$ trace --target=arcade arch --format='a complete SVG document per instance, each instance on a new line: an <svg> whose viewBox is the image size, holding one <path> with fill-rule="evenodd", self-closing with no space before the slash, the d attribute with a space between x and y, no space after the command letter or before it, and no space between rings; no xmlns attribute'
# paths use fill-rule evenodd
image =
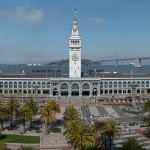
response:
<svg viewBox="0 0 150 150"><path fill-rule="evenodd" d="M88 83L84 83L82 86L82 96L89 96L90 94L90 85Z"/></svg>
<svg viewBox="0 0 150 150"><path fill-rule="evenodd" d="M73 83L71 87L71 95L74 96L79 96L79 84L75 83Z"/></svg>
<svg viewBox="0 0 150 150"><path fill-rule="evenodd" d="M67 83L63 83L61 86L61 96L68 96L68 93L69 87Z"/></svg>

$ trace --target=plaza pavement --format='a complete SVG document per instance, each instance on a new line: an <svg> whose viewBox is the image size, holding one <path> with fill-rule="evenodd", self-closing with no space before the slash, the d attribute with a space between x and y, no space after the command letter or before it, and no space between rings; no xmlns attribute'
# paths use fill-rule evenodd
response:
<svg viewBox="0 0 150 150"><path fill-rule="evenodd" d="M76 99L75 99L71 101L71 103L67 101L63 101L61 104L61 112L58 116L57 114L58 119L62 119L64 112L65 114L66 107L71 106L73 105L79 112L81 116L81 119L86 119L88 113L89 114L91 115L87 117L92 119L91 116L94 116L95 119L115 118L117 118L122 117L122 113L120 113L122 110L116 111L113 106L103 106L99 103L95 103L95 102L90 100L88 101L83 101L85 100L80 101L76 101ZM64 131L61 131L61 133L51 133L48 135L47 135L43 133L35 133L29 132L25 134L31 135L35 135L40 136L40 144L36 144L30 145L36 148L37 150L41 148L41 150L45 150L52 149L50 150L58 149L56 150L70 149L66 139L62 133ZM137 137L143 141L145 141L145 148L146 148L150 149L150 140L137 133L132 129L130 130L132 130L129 134L125 128L123 131L122 129L122 134L121 139L117 141L116 139L115 144L116 145L118 146L123 139L124 138L129 136L133 136ZM14 147L14 149L19 146L19 144L15 146L14 144L10 144L9 143L10 147ZM43 125L43 131L45 127ZM38 115L37 118L39 117ZM61 129L63 130L63 128Z"/></svg>

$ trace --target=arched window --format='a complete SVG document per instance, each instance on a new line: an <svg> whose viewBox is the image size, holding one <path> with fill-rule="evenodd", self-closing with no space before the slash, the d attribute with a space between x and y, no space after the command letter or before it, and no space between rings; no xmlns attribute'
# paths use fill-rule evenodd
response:
<svg viewBox="0 0 150 150"><path fill-rule="evenodd" d="M39 82L36 84L35 82L35 86L36 85L39 87L37 88L41 88L41 83Z"/></svg>
<svg viewBox="0 0 150 150"><path fill-rule="evenodd" d="M149 87L149 81L146 81L146 87Z"/></svg>
<svg viewBox="0 0 150 150"><path fill-rule="evenodd" d="M88 83L84 83L82 86L82 89L88 89L89 91L90 87Z"/></svg>
<svg viewBox="0 0 150 150"><path fill-rule="evenodd" d="M5 82L4 85L5 88L8 88L8 82Z"/></svg>
<svg viewBox="0 0 150 150"><path fill-rule="evenodd" d="M47 82L47 88L50 88L50 82Z"/></svg>
<svg viewBox="0 0 150 150"><path fill-rule="evenodd" d="M42 83L42 88L45 88L45 82Z"/></svg>
<svg viewBox="0 0 150 150"><path fill-rule="evenodd" d="M105 82L104 84L104 88L108 88L108 82Z"/></svg>
<svg viewBox="0 0 150 150"><path fill-rule="evenodd" d="M114 82L114 88L117 88L117 82Z"/></svg>
<svg viewBox="0 0 150 150"><path fill-rule="evenodd" d="M123 82L123 88L126 88L126 82Z"/></svg>
<svg viewBox="0 0 150 150"><path fill-rule="evenodd" d="M9 82L9 88L12 88L13 86L12 82Z"/></svg>
<svg viewBox="0 0 150 150"><path fill-rule="evenodd" d="M112 88L112 82L109 82L109 88Z"/></svg>
<svg viewBox="0 0 150 150"><path fill-rule="evenodd" d="M79 85L77 83L73 83L75 84L72 84L72 89L79 89Z"/></svg>
<svg viewBox="0 0 150 150"><path fill-rule="evenodd" d="M68 89L68 84L64 83L61 85L61 89L63 90Z"/></svg>
<svg viewBox="0 0 150 150"><path fill-rule="evenodd" d="M28 88L31 88L31 82L28 82Z"/></svg>
<svg viewBox="0 0 150 150"><path fill-rule="evenodd" d="M23 84L23 88L27 88L27 83L25 81Z"/></svg>
<svg viewBox="0 0 150 150"><path fill-rule="evenodd" d="M20 89L21 87L22 89L22 83L20 81L18 85Z"/></svg>
<svg viewBox="0 0 150 150"><path fill-rule="evenodd" d="M100 88L103 88L103 82L100 82Z"/></svg>
<svg viewBox="0 0 150 150"><path fill-rule="evenodd" d="M14 82L14 88L17 88L17 82Z"/></svg>
<svg viewBox="0 0 150 150"><path fill-rule="evenodd" d="M119 89L120 88L122 87L122 83L120 81L118 84Z"/></svg>
<svg viewBox="0 0 150 150"><path fill-rule="evenodd" d="M137 86L140 87L140 81L137 81Z"/></svg>
<svg viewBox="0 0 150 150"><path fill-rule="evenodd" d="M131 88L131 82L128 82L128 87Z"/></svg>
<svg viewBox="0 0 150 150"><path fill-rule="evenodd" d="M141 87L145 87L145 84L143 80L141 83Z"/></svg>

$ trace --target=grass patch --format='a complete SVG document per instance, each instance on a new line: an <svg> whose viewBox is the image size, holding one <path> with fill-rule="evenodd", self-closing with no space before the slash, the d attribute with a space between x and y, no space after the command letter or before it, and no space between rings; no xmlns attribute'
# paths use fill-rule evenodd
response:
<svg viewBox="0 0 150 150"><path fill-rule="evenodd" d="M40 143L40 137L38 136L34 136L22 135L8 134L1 134L0 137L0 141L8 143Z"/></svg>

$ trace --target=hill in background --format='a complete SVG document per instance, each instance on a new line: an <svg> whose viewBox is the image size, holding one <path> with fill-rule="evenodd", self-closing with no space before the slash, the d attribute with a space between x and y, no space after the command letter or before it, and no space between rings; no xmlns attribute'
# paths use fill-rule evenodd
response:
<svg viewBox="0 0 150 150"><path fill-rule="evenodd" d="M47 65L54 66L69 66L69 59L64 59L62 60L56 61L48 63ZM100 65L102 64L97 61L94 61L86 59L82 59L81 64L83 66L95 66Z"/></svg>

